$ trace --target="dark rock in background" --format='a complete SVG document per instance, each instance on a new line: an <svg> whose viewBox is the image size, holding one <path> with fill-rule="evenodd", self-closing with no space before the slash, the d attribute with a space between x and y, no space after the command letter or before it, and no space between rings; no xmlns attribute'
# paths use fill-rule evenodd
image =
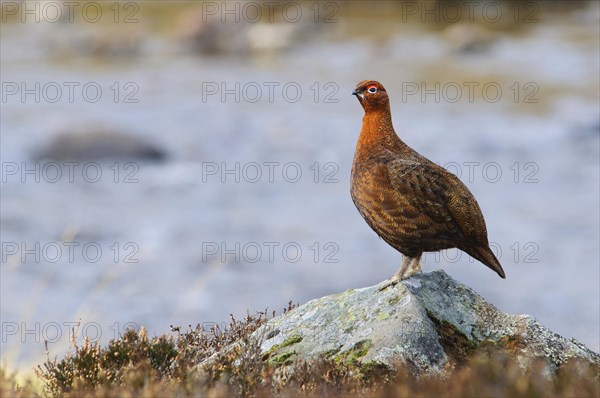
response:
<svg viewBox="0 0 600 398"><path fill-rule="evenodd" d="M82 161L116 159L129 160L163 161L167 156L164 150L140 136L109 130L91 130L86 132L70 131L59 133L35 151L33 157L37 160L75 160Z"/></svg>

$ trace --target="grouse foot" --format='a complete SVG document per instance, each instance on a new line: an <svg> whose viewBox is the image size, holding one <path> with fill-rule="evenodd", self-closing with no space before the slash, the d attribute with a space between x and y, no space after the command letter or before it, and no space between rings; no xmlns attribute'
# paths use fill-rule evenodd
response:
<svg viewBox="0 0 600 398"><path fill-rule="evenodd" d="M421 272L421 255L416 256L418 257L412 258L405 255L399 270L391 277L385 281L379 289L380 291L384 290L389 287L395 285L401 281L409 278L416 274Z"/></svg>

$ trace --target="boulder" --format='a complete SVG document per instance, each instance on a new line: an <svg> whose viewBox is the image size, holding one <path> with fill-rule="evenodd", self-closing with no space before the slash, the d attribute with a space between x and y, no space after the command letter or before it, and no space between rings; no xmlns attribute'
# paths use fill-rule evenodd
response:
<svg viewBox="0 0 600 398"><path fill-rule="evenodd" d="M87 131L81 131L77 129L62 132L53 136L49 141L42 145L34 152L33 156L35 160L80 161L96 161L117 159L122 160L133 160L160 161L166 159L166 153L163 149L141 136L100 128Z"/></svg>
<svg viewBox="0 0 600 398"><path fill-rule="evenodd" d="M468 287L454 280L442 270L416 275L396 285L380 291L380 285L351 290L313 300L271 320L254 332L264 359L279 366L294 363L295 359L329 358L351 364L384 366L391 369L403 365L418 375L442 375L447 371L465 363L477 350L501 350L509 353L524 369L540 360L545 364L550 374L572 359L590 362L595 366L600 365L600 356L573 339L564 338L546 328L529 315L512 315L501 312Z"/></svg>

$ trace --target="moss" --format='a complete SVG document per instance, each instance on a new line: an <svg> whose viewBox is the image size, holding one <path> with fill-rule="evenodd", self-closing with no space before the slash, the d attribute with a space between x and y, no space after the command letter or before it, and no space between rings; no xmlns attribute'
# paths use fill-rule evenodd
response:
<svg viewBox="0 0 600 398"><path fill-rule="evenodd" d="M400 302L403 297L403 296L398 295L389 299L388 302L390 306L394 306Z"/></svg>
<svg viewBox="0 0 600 398"><path fill-rule="evenodd" d="M269 360L269 364L273 365L274 366L279 366L291 363L293 360L290 358L298 353L295 351L289 351L275 356Z"/></svg>
<svg viewBox="0 0 600 398"><path fill-rule="evenodd" d="M278 344L276 344L274 345L262 355L262 359L265 360L266 360L280 348L282 347Z"/></svg>
<svg viewBox="0 0 600 398"><path fill-rule="evenodd" d="M460 366L465 365L468 360L478 348L478 344L472 341L456 327L447 321L436 318L431 311L427 310L427 314L431 321L433 322L439 337L439 341L443 348L445 353Z"/></svg>
<svg viewBox="0 0 600 398"><path fill-rule="evenodd" d="M390 314L386 312L381 312L383 313L378 314L375 319L378 320L384 320L390 318Z"/></svg>
<svg viewBox="0 0 600 398"><path fill-rule="evenodd" d="M301 335L297 334L294 335L288 338L281 343L281 347L287 347L300 342L304 339L303 338Z"/></svg>
<svg viewBox="0 0 600 398"><path fill-rule="evenodd" d="M334 361L339 363L340 362L350 365L358 363L359 359L366 355L368 351L372 345L372 341L369 339L358 341L351 349L350 349L340 354L334 358Z"/></svg>
<svg viewBox="0 0 600 398"><path fill-rule="evenodd" d="M344 334L353 334L351 333L355 330L355 326L353 324L352 326L345 328L343 331Z"/></svg>
<svg viewBox="0 0 600 398"><path fill-rule="evenodd" d="M391 378L394 373L394 370L386 365L375 361L369 361L364 363L360 364L359 368L362 380L369 384L373 384L379 382L388 382Z"/></svg>
<svg viewBox="0 0 600 398"><path fill-rule="evenodd" d="M322 355L326 358L329 358L337 354L340 350L339 346L338 348L331 349L324 352L323 353Z"/></svg>
<svg viewBox="0 0 600 398"><path fill-rule="evenodd" d="M298 334L294 334L283 341L282 343L273 345L268 351L263 354L262 359L265 360L269 359L274 353L282 348L288 347L295 344L300 342L303 338L302 336Z"/></svg>

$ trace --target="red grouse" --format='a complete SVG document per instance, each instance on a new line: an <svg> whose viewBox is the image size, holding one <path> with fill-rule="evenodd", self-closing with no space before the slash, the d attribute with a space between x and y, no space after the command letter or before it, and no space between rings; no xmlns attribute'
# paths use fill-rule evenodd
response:
<svg viewBox="0 0 600 398"><path fill-rule="evenodd" d="M378 81L361 81L352 93L357 97L365 112L353 162L351 177L351 196L358 210L367 223L384 241L403 254L404 258L399 270L382 285L383 289L413 275L421 270L420 259L423 253L452 248L458 248L481 262L505 279L505 274L499 262L489 247L485 222L477 201L465 185L454 175L421 155L404 143L394 131L388 95L385 89Z"/></svg>

